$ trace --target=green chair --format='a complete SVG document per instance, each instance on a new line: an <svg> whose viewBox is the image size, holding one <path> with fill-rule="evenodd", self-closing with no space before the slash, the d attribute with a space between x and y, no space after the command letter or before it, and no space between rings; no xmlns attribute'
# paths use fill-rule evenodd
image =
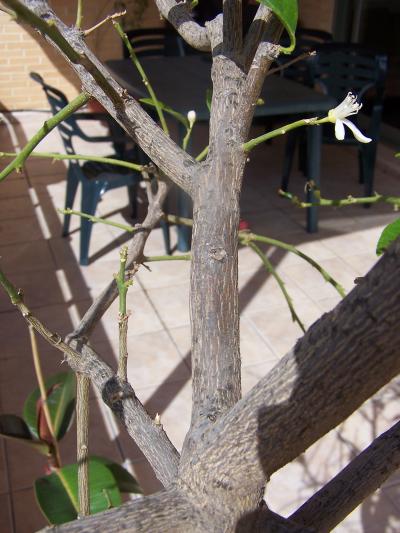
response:
<svg viewBox="0 0 400 533"><path fill-rule="evenodd" d="M133 211L131 216L136 219L136 188L141 178L140 173L117 165L88 161L83 163L73 159L68 161L67 181L65 205L66 209L73 207L78 186L80 183L82 188L81 201L81 211L90 215L95 215L97 205L102 196L106 191L120 187L128 187L130 202ZM132 154L125 153L125 145L123 137L120 135L121 129L115 121L108 115L104 113L75 113L57 126L59 131L67 154L72 155L76 154L74 147L74 141L79 138L89 142L112 142L115 153L107 156L116 159L127 159L132 158ZM43 79L39 74L32 72L29 76L42 86L54 115L68 104L66 96L59 90L45 83ZM85 218L81 218L80 235L80 265L89 265L89 247L92 228L92 222ZM110 135L102 136L87 136L79 126L78 120L97 120L108 121L110 128ZM62 235L66 237L69 233L70 215L65 215L63 224Z"/></svg>

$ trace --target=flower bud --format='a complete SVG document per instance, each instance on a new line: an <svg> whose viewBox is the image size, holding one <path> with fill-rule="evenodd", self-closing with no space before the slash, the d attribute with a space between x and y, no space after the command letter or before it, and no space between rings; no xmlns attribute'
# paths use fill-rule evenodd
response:
<svg viewBox="0 0 400 533"><path fill-rule="evenodd" d="M189 122L190 127L192 127L196 120L196 112L193 110L192 110L187 113L187 118Z"/></svg>

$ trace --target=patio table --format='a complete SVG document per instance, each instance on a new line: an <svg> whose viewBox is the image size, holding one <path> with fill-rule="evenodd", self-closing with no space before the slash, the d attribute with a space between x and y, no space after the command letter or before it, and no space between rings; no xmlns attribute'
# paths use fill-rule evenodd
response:
<svg viewBox="0 0 400 533"><path fill-rule="evenodd" d="M197 121L209 122L209 113L206 103L206 91L211 88L211 62L209 56L194 55L182 57L149 57L141 58L142 65L156 92L158 99L184 115L190 110L196 110ZM277 76L268 76L265 82L260 96L265 103L256 107L255 117L290 116L289 121L326 114L328 110L336 106L336 101L331 97L324 95L293 81ZM107 61L107 67L116 80L136 99L148 97L146 89L135 67L129 59ZM307 181L313 181L319 188L320 180L321 127L308 127L307 132ZM307 232L314 232L318 231L318 218L317 207L307 208ZM189 247L188 228L180 227L178 231L178 249L185 252ZM178 205L181 216L187 216L190 206L183 192ZM307 201L313 201L313 192L307 191Z"/></svg>

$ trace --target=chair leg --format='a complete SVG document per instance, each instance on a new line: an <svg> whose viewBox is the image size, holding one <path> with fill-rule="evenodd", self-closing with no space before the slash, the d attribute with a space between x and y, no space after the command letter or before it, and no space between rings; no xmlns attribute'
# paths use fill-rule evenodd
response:
<svg viewBox="0 0 400 533"><path fill-rule="evenodd" d="M79 184L79 180L75 175L73 171L71 165L68 170L67 177L66 197L65 202L65 209L72 209L77 190L78 184ZM64 219L63 223L62 234L63 238L69 234L70 219L70 215L64 215Z"/></svg>
<svg viewBox="0 0 400 533"><path fill-rule="evenodd" d="M287 138L285 146L284 157L283 169L281 183L281 189L286 192L288 189L289 180L293 164L294 157L297 141L297 132L289 132Z"/></svg>
<svg viewBox="0 0 400 533"><path fill-rule="evenodd" d="M372 144L364 147L361 152L363 160L364 184L364 195L368 197L373 195L374 191L374 173L376 157L376 143ZM369 207L371 204L363 204Z"/></svg>
<svg viewBox="0 0 400 533"><path fill-rule="evenodd" d="M98 202L101 196L102 184L96 183L84 183L82 189L82 193L81 212L91 215L95 215ZM81 218L80 237L80 264L84 266L89 264L88 254L89 250L89 246L93 223L89 220L85 218Z"/></svg>
<svg viewBox="0 0 400 533"><path fill-rule="evenodd" d="M164 220L160 220L160 225L162 229L164 241L165 251L167 255L171 255L172 251L171 249L170 232L170 224L166 221Z"/></svg>
<svg viewBox="0 0 400 533"><path fill-rule="evenodd" d="M359 176L359 183L364 185L365 181L365 162L364 151L360 147L358 150L358 156Z"/></svg>

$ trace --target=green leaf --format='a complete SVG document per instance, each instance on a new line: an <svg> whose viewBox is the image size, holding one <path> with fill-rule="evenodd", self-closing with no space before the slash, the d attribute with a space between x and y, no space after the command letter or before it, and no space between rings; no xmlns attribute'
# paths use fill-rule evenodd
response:
<svg viewBox="0 0 400 533"><path fill-rule="evenodd" d="M158 104L162 111L166 112L172 116L184 125L185 128L189 128L189 123L187 117L171 108L171 107L158 100ZM156 107L152 99L150 98L142 98L141 97L140 102L155 108Z"/></svg>
<svg viewBox="0 0 400 533"><path fill-rule="evenodd" d="M297 0L257 0L273 11L276 16L277 16L284 26L290 37L290 46L286 48L281 49L283 53L289 54L294 50L296 41L295 37L295 33L298 17L298 5Z"/></svg>
<svg viewBox="0 0 400 533"><path fill-rule="evenodd" d="M126 493L134 493L141 494L142 491L136 479L123 467L119 464L112 461L106 458L101 457L97 456L93 456L93 459L105 465L110 470L114 477L116 481L118 487L121 492Z"/></svg>
<svg viewBox="0 0 400 533"><path fill-rule="evenodd" d="M0 435L1 437L22 442L32 447L37 451L45 455L49 454L49 448L47 444L41 441L34 439L26 423L21 417L10 414L0 415Z"/></svg>
<svg viewBox="0 0 400 533"><path fill-rule="evenodd" d="M45 380L46 391L50 391L47 401L54 428L56 439L59 440L64 436L71 423L74 412L75 405L76 391L75 375L71 372L64 372L55 375ZM40 398L40 391L37 387L29 396L25 402L24 406L23 415L24 419L27 424L32 435L39 439L38 428L38 401Z"/></svg>
<svg viewBox="0 0 400 533"><path fill-rule="evenodd" d="M389 246L400 234L400 219L398 219L385 227L378 241L376 249L376 254L381 255Z"/></svg>
<svg viewBox="0 0 400 533"><path fill-rule="evenodd" d="M40 478L35 481L35 493L37 501L44 515L51 524L60 524L74 520L78 517L78 468L77 464L72 464L64 467L47 476ZM91 458L89 462L89 487L90 509L91 515L102 511L121 505L121 496L115 479L109 468L96 458Z"/></svg>

